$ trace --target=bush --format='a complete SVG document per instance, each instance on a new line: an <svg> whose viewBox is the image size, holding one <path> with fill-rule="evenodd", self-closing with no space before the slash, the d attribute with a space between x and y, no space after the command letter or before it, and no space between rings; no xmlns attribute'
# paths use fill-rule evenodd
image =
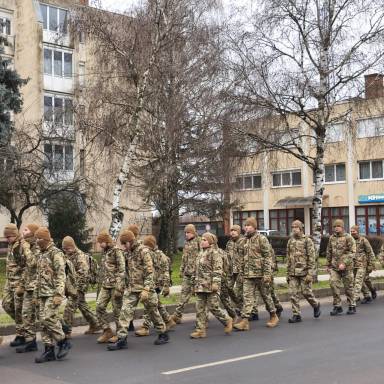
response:
<svg viewBox="0 0 384 384"><path fill-rule="evenodd" d="M369 241L376 256L380 253L380 250L383 243L383 238L379 236L367 236L368 241Z"/></svg>

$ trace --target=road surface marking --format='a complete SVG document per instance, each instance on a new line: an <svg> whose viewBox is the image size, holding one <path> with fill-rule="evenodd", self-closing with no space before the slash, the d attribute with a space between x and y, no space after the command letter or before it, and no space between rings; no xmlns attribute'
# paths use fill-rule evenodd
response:
<svg viewBox="0 0 384 384"><path fill-rule="evenodd" d="M180 369L170 371L162 372L163 375L170 375L184 372L199 369L215 366L220 365L231 363L239 361L251 359L259 357L266 356L283 352L283 350L273 350L271 351L265 352L244 356L230 359L218 361L200 365L197 365Z"/></svg>

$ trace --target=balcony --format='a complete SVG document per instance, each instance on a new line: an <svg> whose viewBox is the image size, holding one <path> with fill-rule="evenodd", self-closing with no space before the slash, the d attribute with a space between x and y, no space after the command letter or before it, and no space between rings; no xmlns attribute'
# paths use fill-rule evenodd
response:
<svg viewBox="0 0 384 384"><path fill-rule="evenodd" d="M71 125L59 124L47 121L43 121L43 133L44 137L54 139L52 138L70 140L75 140L75 129L73 125Z"/></svg>

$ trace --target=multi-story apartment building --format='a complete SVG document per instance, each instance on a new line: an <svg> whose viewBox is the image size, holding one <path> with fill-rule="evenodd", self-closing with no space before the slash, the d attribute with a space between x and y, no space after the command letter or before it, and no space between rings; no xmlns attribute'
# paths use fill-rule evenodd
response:
<svg viewBox="0 0 384 384"><path fill-rule="evenodd" d="M109 226L114 180L117 176L103 163L112 163L113 159L104 160L93 146L92 153L87 153L87 144L78 129L75 108L80 114L86 92L81 91L87 84L86 68L91 68L94 64L88 42L83 34L69 27L68 20L72 7L80 5L88 6L88 0L0 0L0 18L3 19L1 33L8 38L9 43L5 48L3 55L11 60L12 65L22 78L29 78L28 82L22 89L24 103L22 112L15 117L15 129L23 129L34 124L42 124L44 139L41 145L46 158L51 161L55 176L55 181L66 182L80 175L90 173L94 184L92 198L97 199L97 210L90 210L87 215L89 225L93 230L93 234ZM151 212L144 204L136 188L128 188L121 198L125 209L124 222L138 221L146 224L146 231L150 230ZM35 209L28 211L24 221L32 221L44 222L44 215L40 210ZM10 219L2 210L0 216L0 228Z"/></svg>
<svg viewBox="0 0 384 384"><path fill-rule="evenodd" d="M372 235L384 235L384 75L370 75L365 78L366 83L365 98L353 99L339 103L335 110L337 115L344 116L329 128L325 156L325 185L322 214L322 230L324 234L330 233L333 219L340 218L344 220L347 228L355 223L359 225L361 233ZM305 223L305 230L307 234L311 233L311 211L313 191L313 174L311 168L293 156L276 151L271 151L242 161L236 171L236 187L231 200L237 200L241 209L232 210L232 222L241 225L248 216L256 216L260 228L273 229L282 235L288 235L293 219L299 219ZM307 146L313 145L308 138ZM298 126L299 131L306 127Z"/></svg>

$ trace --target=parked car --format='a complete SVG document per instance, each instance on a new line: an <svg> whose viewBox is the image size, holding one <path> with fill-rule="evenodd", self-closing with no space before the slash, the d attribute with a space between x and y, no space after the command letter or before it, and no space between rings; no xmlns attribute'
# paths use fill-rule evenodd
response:
<svg viewBox="0 0 384 384"><path fill-rule="evenodd" d="M268 237L269 236L277 236L279 234L278 230L270 229L265 229L261 230L258 230L259 233L264 235Z"/></svg>

